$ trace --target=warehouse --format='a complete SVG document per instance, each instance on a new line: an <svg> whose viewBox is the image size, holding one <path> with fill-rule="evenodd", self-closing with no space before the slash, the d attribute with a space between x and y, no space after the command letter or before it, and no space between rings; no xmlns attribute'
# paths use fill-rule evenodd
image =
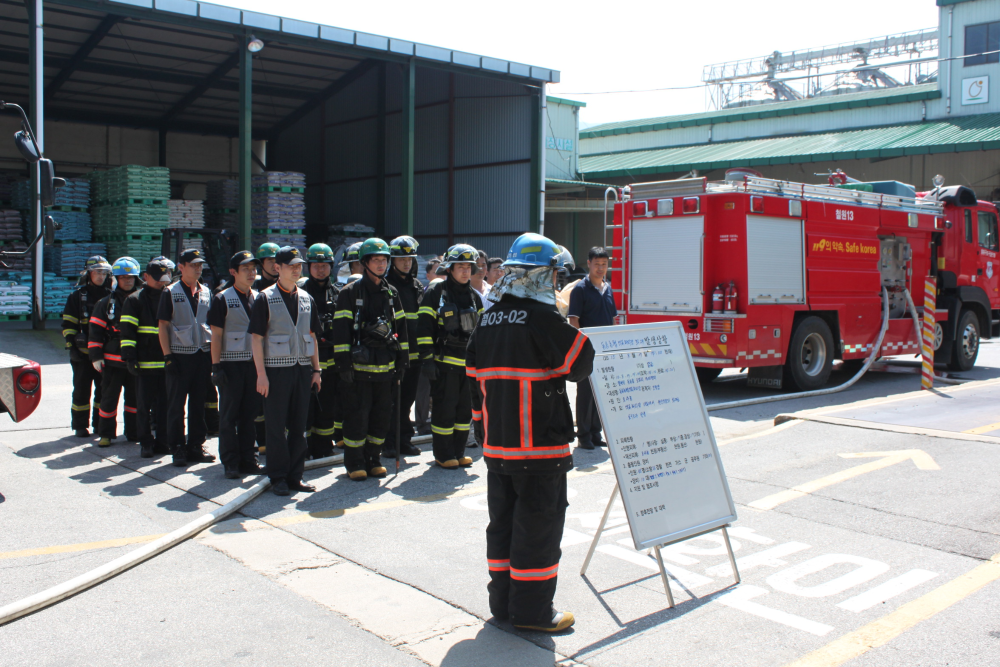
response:
<svg viewBox="0 0 1000 667"><path fill-rule="evenodd" d="M935 28L858 43L705 67L705 78L719 107L708 112L616 122L592 127L580 134L579 178L621 184L679 178L692 173L720 181L727 168L750 167L773 179L825 183L827 171L838 169L861 181L895 180L911 184L918 190L930 189L933 176L941 173L948 183L972 186L981 199L1000 199L1000 92L988 88L1000 86L1000 4L989 0L939 0L939 25ZM806 78L798 73L830 63L844 67L836 86L802 95L786 94L791 83ZM868 57L878 52L891 59L912 58L905 64L913 70L928 66L922 76L900 83L869 63ZM770 99L739 97L739 89L751 90L752 84L769 89ZM759 66L762 80L753 82L744 74ZM787 64L788 84L775 76Z"/></svg>
<svg viewBox="0 0 1000 667"><path fill-rule="evenodd" d="M107 184L88 184L91 203L163 206L162 199L197 201L218 198L215 207L202 206L207 223L232 227L242 239L272 237L312 242L371 232L388 237L409 232L423 241L422 252L441 252L452 243L466 240L494 255L504 253L515 235L542 227L544 215L543 125L546 83L559 81L558 71L401 40L188 0L46 0L41 17L32 11L41 1L0 0L0 97L45 118L38 131L60 176L76 177L105 171ZM17 183L28 175L11 142L0 142L0 209L13 210ZM15 115L0 115L0 133L9 137L18 128ZM107 230L123 231L117 209L109 222L91 221ZM86 213L83 198L67 200L65 213ZM171 212L171 221L199 215L190 207ZM146 210L132 217L149 226L158 216ZM106 170L132 164L147 171ZM40 261L33 272L36 286L42 282ZM261 193L262 218L251 197ZM127 234L140 228L128 217Z"/></svg>

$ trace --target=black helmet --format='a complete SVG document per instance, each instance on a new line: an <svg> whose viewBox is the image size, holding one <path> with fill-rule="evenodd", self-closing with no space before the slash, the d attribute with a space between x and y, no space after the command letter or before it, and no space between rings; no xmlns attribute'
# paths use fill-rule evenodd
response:
<svg viewBox="0 0 1000 667"><path fill-rule="evenodd" d="M407 236L399 236L391 241L390 246L390 253L392 258L401 257L416 257L419 244L413 237Z"/></svg>

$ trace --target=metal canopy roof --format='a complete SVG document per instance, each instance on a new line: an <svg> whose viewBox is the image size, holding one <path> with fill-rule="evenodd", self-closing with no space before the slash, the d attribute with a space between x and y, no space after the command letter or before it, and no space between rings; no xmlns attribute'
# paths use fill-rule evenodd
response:
<svg viewBox="0 0 1000 667"><path fill-rule="evenodd" d="M253 57L253 135L271 137L381 61L404 63L416 57L418 65L483 76L499 77L531 85L560 80L557 71L327 26L189 0L48 0L45 4L45 117L49 119L237 136L239 108L238 55L250 31L265 42L265 48ZM28 16L23 0L0 0L0 90L5 99L27 103L30 77L28 66Z"/></svg>
<svg viewBox="0 0 1000 667"><path fill-rule="evenodd" d="M604 154L579 157L579 172L590 178L634 177L641 175L730 168L734 167L877 158L890 158L914 155L1000 149L1000 112L928 122L847 131L669 148Z"/></svg>
<svg viewBox="0 0 1000 667"><path fill-rule="evenodd" d="M916 85L846 94L825 96L792 101L763 104L708 112L606 123L589 128L580 133L580 139L725 123L888 105L941 98L941 94L936 83Z"/></svg>

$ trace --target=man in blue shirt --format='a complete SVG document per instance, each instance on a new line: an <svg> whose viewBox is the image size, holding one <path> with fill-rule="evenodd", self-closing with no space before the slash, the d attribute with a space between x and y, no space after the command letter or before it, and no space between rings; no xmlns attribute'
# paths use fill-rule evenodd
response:
<svg viewBox="0 0 1000 667"><path fill-rule="evenodd" d="M605 280L609 262L609 255L603 247L593 247L588 254L588 275L574 286L570 294L568 316L569 323L576 328L608 326L613 326L617 311L610 285ZM579 447L588 450L607 445L602 439L602 426L589 377L577 384L576 407L577 435Z"/></svg>

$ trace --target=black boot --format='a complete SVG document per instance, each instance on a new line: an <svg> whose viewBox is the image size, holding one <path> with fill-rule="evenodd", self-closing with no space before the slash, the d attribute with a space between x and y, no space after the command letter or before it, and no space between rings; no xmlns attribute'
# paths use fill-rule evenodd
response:
<svg viewBox="0 0 1000 667"><path fill-rule="evenodd" d="M380 459L382 446L370 443L366 443L364 447L365 465L368 477L381 478L386 477L387 472L386 468L382 465Z"/></svg>
<svg viewBox="0 0 1000 667"><path fill-rule="evenodd" d="M350 479L357 481L364 481L367 477L365 454L363 446L347 446L344 450L344 459L345 467Z"/></svg>
<svg viewBox="0 0 1000 667"><path fill-rule="evenodd" d="M456 430L453 436L452 447L453 455L460 467L469 467L473 465L473 461L470 457L465 456L465 452L469 435L469 431L460 431Z"/></svg>
<svg viewBox="0 0 1000 667"><path fill-rule="evenodd" d="M437 433L432 433L432 440L433 452L435 460L439 466L449 469L454 469L458 467L458 461L454 458L452 450L453 449L452 442L454 433L445 435Z"/></svg>

